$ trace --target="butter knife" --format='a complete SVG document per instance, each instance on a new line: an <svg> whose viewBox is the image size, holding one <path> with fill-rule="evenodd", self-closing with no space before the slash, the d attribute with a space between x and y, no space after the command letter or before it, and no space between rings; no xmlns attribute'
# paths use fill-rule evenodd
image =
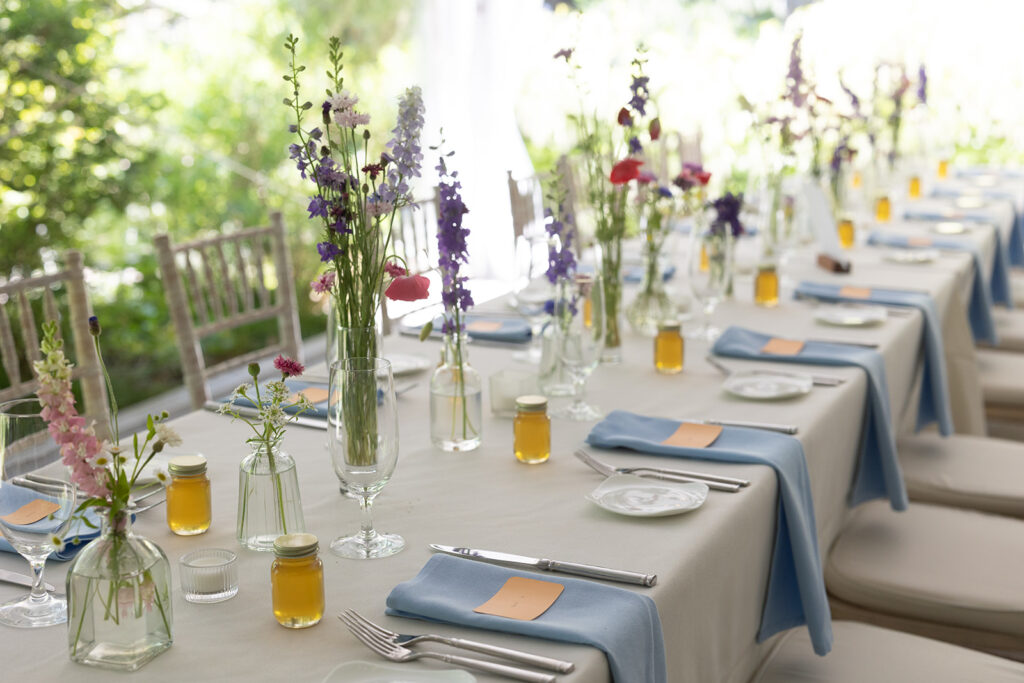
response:
<svg viewBox="0 0 1024 683"><path fill-rule="evenodd" d="M682 421L695 423L758 429L777 432L789 435L796 435L798 432L798 427L793 425L778 424L749 421L729 420L701 419L685 419Z"/></svg>
<svg viewBox="0 0 1024 683"><path fill-rule="evenodd" d="M23 586L32 587L33 583L32 577L7 570L0 569L0 581L6 582ZM44 582L43 587L48 591L52 592L56 590L54 586L48 583Z"/></svg>
<svg viewBox="0 0 1024 683"><path fill-rule="evenodd" d="M657 575L608 568L590 565L537 558L501 552L449 546L437 544L428 544L431 549L467 559L520 568L557 572L651 587L656 584Z"/></svg>

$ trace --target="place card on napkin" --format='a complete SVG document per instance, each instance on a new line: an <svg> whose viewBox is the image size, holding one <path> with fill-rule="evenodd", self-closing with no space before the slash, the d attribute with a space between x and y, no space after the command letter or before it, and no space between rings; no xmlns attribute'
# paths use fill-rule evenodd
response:
<svg viewBox="0 0 1024 683"><path fill-rule="evenodd" d="M933 242L932 238L924 236L911 236L907 238L907 245L911 247L928 247L932 246Z"/></svg>
<svg viewBox="0 0 1024 683"><path fill-rule="evenodd" d="M1 518L9 524L16 525L27 525L42 520L56 511L60 510L61 506L54 502L41 499L35 499L24 505L13 512Z"/></svg>
<svg viewBox="0 0 1024 683"><path fill-rule="evenodd" d="M495 332L500 330L502 326L502 323L498 321L477 321L469 322L466 326L466 330L469 332Z"/></svg>
<svg viewBox="0 0 1024 683"><path fill-rule="evenodd" d="M840 288L838 296L848 298L867 299L871 297L872 293L870 288L851 286L844 286Z"/></svg>
<svg viewBox="0 0 1024 683"><path fill-rule="evenodd" d="M300 391L292 394L288 399L288 403L293 403L299 400L300 396L304 396L313 404L321 403L329 399L329 391L321 387L308 387Z"/></svg>
<svg viewBox="0 0 1024 683"><path fill-rule="evenodd" d="M706 448L716 441L722 431L722 426L718 425L691 423L684 422L667 438L660 443L664 445L686 448Z"/></svg>
<svg viewBox="0 0 1024 683"><path fill-rule="evenodd" d="M473 610L475 612L525 621L531 621L539 617L551 607L564 590L563 584L515 576L509 578L499 590L487 601Z"/></svg>
<svg viewBox="0 0 1024 683"><path fill-rule="evenodd" d="M778 355L791 356L799 354L803 347L805 342L798 340L791 340L773 337L761 348L761 352L774 355Z"/></svg>

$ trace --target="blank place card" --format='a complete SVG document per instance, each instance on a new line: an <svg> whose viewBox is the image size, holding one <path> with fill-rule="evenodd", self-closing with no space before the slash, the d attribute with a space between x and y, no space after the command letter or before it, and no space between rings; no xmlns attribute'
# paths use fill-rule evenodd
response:
<svg viewBox="0 0 1024 683"><path fill-rule="evenodd" d="M1 518L9 524L16 525L27 525L41 520L61 509L60 505L54 502L41 499L35 499L24 505L13 512Z"/></svg>
<svg viewBox="0 0 1024 683"><path fill-rule="evenodd" d="M867 299L871 297L871 289L869 288L852 286L844 286L839 291L839 296L844 298Z"/></svg>
<svg viewBox="0 0 1024 683"><path fill-rule="evenodd" d="M475 609L475 612L526 621L533 620L543 614L557 599L565 588L562 584L521 577L511 577L505 583L490 599Z"/></svg>
<svg viewBox="0 0 1024 683"><path fill-rule="evenodd" d="M800 353L804 346L804 342L799 340L793 340L778 338L771 338L760 350L761 353L776 355L794 356Z"/></svg>
<svg viewBox="0 0 1024 683"><path fill-rule="evenodd" d="M683 422L668 438L661 442L663 445L687 448L706 448L715 442L722 431L722 426L716 425Z"/></svg>

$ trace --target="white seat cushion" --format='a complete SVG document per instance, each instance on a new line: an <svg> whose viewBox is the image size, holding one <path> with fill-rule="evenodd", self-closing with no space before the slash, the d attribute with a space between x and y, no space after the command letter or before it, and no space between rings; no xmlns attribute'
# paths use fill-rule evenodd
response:
<svg viewBox="0 0 1024 683"><path fill-rule="evenodd" d="M1024 352L1024 311L999 309L993 309L993 316L999 343L996 348L1007 351Z"/></svg>
<svg viewBox="0 0 1024 683"><path fill-rule="evenodd" d="M927 622L1008 635L1024 645L1024 520L914 502L905 512L893 512L886 501L872 501L854 510L827 557L825 575L828 591L841 601L880 613Z"/></svg>
<svg viewBox="0 0 1024 683"><path fill-rule="evenodd" d="M966 435L955 435L944 438L936 434L922 434L900 439L898 443L899 458L909 494L912 500L1024 518L1024 444L1014 441Z"/></svg>
<svg viewBox="0 0 1024 683"><path fill-rule="evenodd" d="M1024 407L1024 353L1016 353L996 350L978 349L977 356L979 379L986 404L991 403Z"/></svg>
<svg viewBox="0 0 1024 683"><path fill-rule="evenodd" d="M837 621L833 623L834 645L832 652L826 657L815 656L806 628L791 629L768 656L749 683L909 683L926 681L930 683L961 683L970 682L1003 683L1024 681L1024 664L934 640L857 622Z"/></svg>

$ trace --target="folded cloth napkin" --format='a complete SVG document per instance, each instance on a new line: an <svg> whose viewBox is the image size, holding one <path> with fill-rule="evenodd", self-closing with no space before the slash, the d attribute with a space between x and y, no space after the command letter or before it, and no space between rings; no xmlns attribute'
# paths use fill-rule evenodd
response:
<svg viewBox="0 0 1024 683"><path fill-rule="evenodd" d="M396 586L387 598L386 614L594 646L605 652L615 683L666 683L667 678L661 622L654 602L646 596L632 591L595 582L548 574L542 575L444 555L438 554L431 557L415 577ZM511 577L522 577L555 582L564 586L563 591L548 610L530 622L474 612L475 608L487 602Z"/></svg>
<svg viewBox="0 0 1024 683"><path fill-rule="evenodd" d="M324 393L322 400L314 402L313 407L302 412L301 416L322 419L327 419L328 399L325 392L329 390L328 386L322 383L308 382L288 378L286 385L294 394L310 389L321 389ZM241 397L235 398L228 396L217 400L221 403L233 403L241 407L256 407L255 402ZM285 412L292 414L296 413L301 409L298 407L285 408ZM261 396L265 396L268 390L262 385L260 386Z"/></svg>
<svg viewBox="0 0 1024 683"><path fill-rule="evenodd" d="M63 548L52 552L49 557L54 560L63 561L72 560L86 544L100 535L100 521L94 508L89 508L84 516L93 527L92 529L79 517L72 522L65 536ZM36 499L45 497L38 492L28 488L5 483L5 489L9 488L13 495L6 495L0 502L0 515L7 515ZM0 535L0 551L12 553L18 553L4 537ZM45 519L28 526L39 526L44 532L46 527L53 527L53 522Z"/></svg>
<svg viewBox="0 0 1024 683"><path fill-rule="evenodd" d="M1013 192L997 188L982 188L982 194L986 197L993 199L1010 201L1014 204L1015 220L1011 229L1008 247L1008 259L1013 266L1024 266L1024 215L1017 206L1017 198ZM932 196L941 197L956 197L965 194L957 188L947 188L939 187L932 190Z"/></svg>
<svg viewBox="0 0 1024 683"><path fill-rule="evenodd" d="M924 321L922 332L922 344L924 351L924 372L916 426L918 430L934 422L938 422L940 432L946 437L954 432L946 369L946 365L941 325L931 297L922 292L877 288L871 288L869 297L850 296L844 295L843 288L837 285L806 282L801 282L796 289L796 296L813 298L828 301L842 301L911 307L921 310Z"/></svg>
<svg viewBox="0 0 1024 683"><path fill-rule="evenodd" d="M908 500L897 455L884 363L880 354L871 349L848 345L819 342L806 342L797 355L777 355L764 353L760 350L773 337L732 325L716 341L712 350L715 354L731 357L834 366L858 366L865 370L869 382L858 466L850 497L850 505L856 505L875 498L887 497L895 510L906 509ZM769 435L758 433L762 438Z"/></svg>
<svg viewBox="0 0 1024 683"><path fill-rule="evenodd" d="M968 308L969 320L975 341L984 341L992 345L998 345L998 338L992 313L992 296L990 288L985 286L979 251L971 242L955 238L929 238L917 242L910 236L886 232L874 231L869 234L868 241L869 245L903 248L923 248L932 247L940 249L964 251L972 256L975 274Z"/></svg>
<svg viewBox="0 0 1024 683"><path fill-rule="evenodd" d="M469 315L465 320L465 331L469 338L477 340L510 343L527 343L531 338L532 334L529 322L523 318L513 317L488 317L484 315ZM433 329L430 336L435 339L443 336L442 330L443 318L438 317L433 322ZM415 336L419 334L421 328L404 326L399 330L402 334Z"/></svg>
<svg viewBox="0 0 1024 683"><path fill-rule="evenodd" d="M647 453L718 461L765 464L771 466L777 474L779 492L775 538L766 597L758 638L763 640L780 631L807 624L816 653L826 655L832 644L831 620L818 547L812 497L804 452L800 440L781 434L746 428L724 427L715 442L706 448L688 448L663 444L681 424L676 420L647 417L616 410L595 426L587 437L587 442L594 446L608 448L621 447Z"/></svg>
<svg viewBox="0 0 1024 683"><path fill-rule="evenodd" d="M646 267L642 265L639 265L628 268L623 276L623 281L631 283L637 283L642 282ZM661 276L662 281L669 281L674 275L677 268L673 265L667 265L662 269Z"/></svg>

